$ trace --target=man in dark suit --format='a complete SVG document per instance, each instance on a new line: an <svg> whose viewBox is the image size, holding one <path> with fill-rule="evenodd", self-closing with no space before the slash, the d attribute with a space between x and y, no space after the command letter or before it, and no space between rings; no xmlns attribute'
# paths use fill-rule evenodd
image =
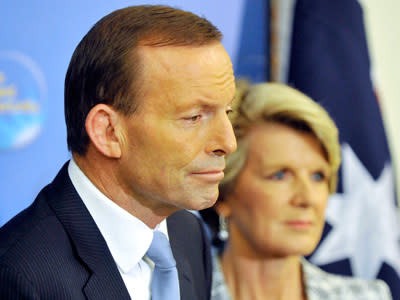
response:
<svg viewBox="0 0 400 300"><path fill-rule="evenodd" d="M133 6L113 12L96 23L78 45L72 57L65 80L65 109L68 143L72 156L52 182L41 191L31 206L15 217L0 229L0 299L151 299L150 285L154 266L146 254L152 240L154 230L159 230L168 236L178 270L180 297L186 300L209 299L211 270L207 239L197 218L184 209L199 210L213 205L218 195L218 183L223 177L224 157L236 149L236 141L227 115L235 93L234 77L230 60L220 41L221 33L206 20L190 13L164 6Z"/></svg>

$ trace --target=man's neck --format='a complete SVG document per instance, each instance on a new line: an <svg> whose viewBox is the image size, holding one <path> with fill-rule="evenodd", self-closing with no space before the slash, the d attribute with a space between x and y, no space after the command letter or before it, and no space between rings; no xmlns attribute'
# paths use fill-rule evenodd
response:
<svg viewBox="0 0 400 300"><path fill-rule="evenodd" d="M129 194L128 189L120 180L117 172L118 168L116 160L101 157L91 154L84 156L74 154L73 159L79 168L96 188L108 198L126 211L142 221L148 226L153 229L170 215L178 210L166 205L164 208L162 206L152 207L149 202L143 201L138 201L139 197L135 197Z"/></svg>

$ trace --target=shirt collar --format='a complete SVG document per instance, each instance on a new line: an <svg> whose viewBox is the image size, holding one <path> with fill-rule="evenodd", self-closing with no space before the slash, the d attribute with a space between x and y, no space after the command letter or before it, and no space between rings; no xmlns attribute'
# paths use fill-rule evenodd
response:
<svg viewBox="0 0 400 300"><path fill-rule="evenodd" d="M123 209L106 196L97 188L81 170L72 158L67 169L72 182L79 195L87 208L103 236L112 255L116 263L123 273L127 273L143 258L151 243L153 236L153 230L140 220ZM156 228L168 236L166 222L164 219Z"/></svg>

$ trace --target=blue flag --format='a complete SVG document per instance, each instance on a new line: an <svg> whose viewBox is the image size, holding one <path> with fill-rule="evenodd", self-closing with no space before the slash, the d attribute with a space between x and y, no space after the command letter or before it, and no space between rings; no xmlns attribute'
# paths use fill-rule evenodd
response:
<svg viewBox="0 0 400 300"><path fill-rule="evenodd" d="M328 111L338 125L342 150L342 162L338 192L329 199L326 217L326 224L321 242L309 259L329 272L356 276L369 279L378 278L383 279L390 287L394 299L400 299L400 232L399 211L396 204L392 165L379 105L370 76L370 63L361 5L355 0L297 0L294 12L289 74L289 83L322 104Z"/></svg>
<svg viewBox="0 0 400 300"><path fill-rule="evenodd" d="M269 25L270 25L269 18L270 6L268 0L246 0L244 4L244 11L241 29L241 37L239 43L238 57L234 65L235 75L239 78L246 78L254 82L268 81L269 77L270 62L269 57L269 36L270 32Z"/></svg>

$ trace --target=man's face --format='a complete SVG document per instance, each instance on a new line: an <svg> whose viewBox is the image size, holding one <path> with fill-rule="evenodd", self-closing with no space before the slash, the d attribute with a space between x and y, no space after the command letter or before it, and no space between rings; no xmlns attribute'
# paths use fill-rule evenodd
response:
<svg viewBox="0 0 400 300"><path fill-rule="evenodd" d="M228 55L220 43L198 47L180 47L176 46L160 47L141 47L139 51L143 68L140 76L143 81L138 110L131 116L122 118L126 139L124 143L120 168L121 186L135 201L162 213L184 208L197 210L209 207L215 203L218 195L218 185L224 175L225 157L236 149L236 142L230 121L227 116L235 93L235 86L232 66Z"/></svg>

